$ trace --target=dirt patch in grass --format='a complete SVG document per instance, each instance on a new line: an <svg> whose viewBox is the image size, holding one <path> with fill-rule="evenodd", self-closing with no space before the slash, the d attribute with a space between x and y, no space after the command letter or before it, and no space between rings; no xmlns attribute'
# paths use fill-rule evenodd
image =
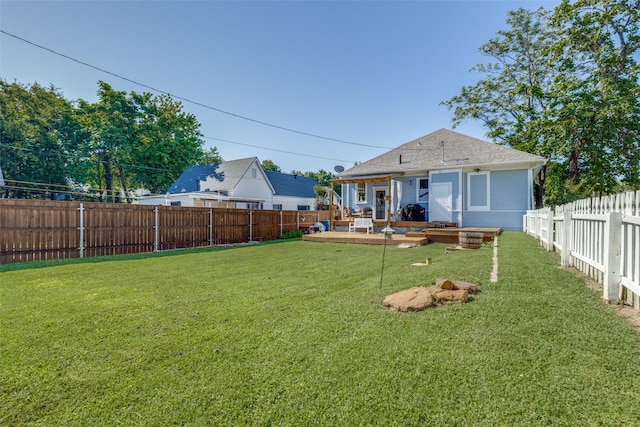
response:
<svg viewBox="0 0 640 427"><path fill-rule="evenodd" d="M621 303L617 304L607 304L618 315L624 318L632 324L636 330L640 330L640 312L637 308ZM585 279L586 286L600 296L602 296L603 290L603 286L596 281L584 275L576 269L570 268L569 270L584 277Z"/></svg>
<svg viewBox="0 0 640 427"><path fill-rule="evenodd" d="M640 331L640 314L636 308L626 305L622 305L618 304L611 306L616 313L631 322L636 329Z"/></svg>

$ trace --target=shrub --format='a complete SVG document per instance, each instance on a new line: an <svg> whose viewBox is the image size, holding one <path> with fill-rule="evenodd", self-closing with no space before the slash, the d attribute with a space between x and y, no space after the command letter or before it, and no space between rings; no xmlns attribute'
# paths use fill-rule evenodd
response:
<svg viewBox="0 0 640 427"><path fill-rule="evenodd" d="M300 238L303 234L302 230L298 229L294 229L296 230L291 230L280 234L278 237L280 239L287 239Z"/></svg>

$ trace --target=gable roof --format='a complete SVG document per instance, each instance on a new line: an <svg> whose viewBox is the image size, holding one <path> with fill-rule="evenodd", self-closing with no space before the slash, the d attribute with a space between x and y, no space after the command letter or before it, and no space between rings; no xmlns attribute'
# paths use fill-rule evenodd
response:
<svg viewBox="0 0 640 427"><path fill-rule="evenodd" d="M316 181L309 177L269 171L264 171L267 177L274 189L276 195L311 198L315 197L314 186L318 185Z"/></svg>
<svg viewBox="0 0 640 427"><path fill-rule="evenodd" d="M339 174L339 177L385 173L400 173L419 170L427 170L448 169L453 167L493 165L514 163L527 164L531 167L544 164L547 160L543 157L520 151L465 135L446 129L442 129L402 145L370 160L355 166Z"/></svg>
<svg viewBox="0 0 640 427"><path fill-rule="evenodd" d="M217 164L192 166L186 169L168 190L168 193L172 194L201 191L222 192L233 190L237 185L242 177L253 163L257 161L256 157L222 162ZM201 184L202 181L208 181L205 183ZM203 186L207 188L199 188Z"/></svg>

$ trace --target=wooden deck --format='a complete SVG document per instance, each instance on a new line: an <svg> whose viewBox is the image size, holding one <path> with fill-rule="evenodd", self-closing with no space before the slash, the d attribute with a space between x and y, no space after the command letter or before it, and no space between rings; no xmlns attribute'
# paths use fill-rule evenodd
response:
<svg viewBox="0 0 640 427"><path fill-rule="evenodd" d="M362 232L317 232L319 233L306 234L302 236L304 241L322 242L345 243L366 244L377 245L381 245L385 244L385 237L383 233L373 233L369 234ZM427 244L429 240L427 236L407 236L403 234L393 234L392 239L386 241L386 245L396 245L405 244L418 246Z"/></svg>
<svg viewBox="0 0 640 427"><path fill-rule="evenodd" d="M483 233L483 241L488 242L493 241L495 236L500 234L502 230L501 228L486 228L466 227L462 228L454 227L449 228L430 228L417 231L407 232L405 236L412 237L427 237L431 242L446 243L458 243L458 232L464 232Z"/></svg>
<svg viewBox="0 0 640 427"><path fill-rule="evenodd" d="M483 233L483 242L492 241L496 235L500 234L502 230L499 228L465 228L451 227L449 228L427 228L420 231L413 231L402 234L393 234L392 238L385 243L396 245L402 244L417 245L424 245L430 242L458 244L458 235L459 231L468 232ZM321 232L303 235L303 241L346 243L384 245L385 241L384 234L379 232L375 233L367 234L363 232L348 232L335 231L331 232Z"/></svg>

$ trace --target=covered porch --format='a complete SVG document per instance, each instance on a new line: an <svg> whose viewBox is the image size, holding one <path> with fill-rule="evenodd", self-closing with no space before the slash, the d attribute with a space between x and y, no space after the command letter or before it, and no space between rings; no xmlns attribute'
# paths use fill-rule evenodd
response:
<svg viewBox="0 0 640 427"><path fill-rule="evenodd" d="M342 178L331 181L329 200L330 220L329 231L346 231L349 223L355 217L372 218L375 227L379 227L383 228L390 225L396 220L395 207L399 208L399 195L392 183L392 179L402 177L404 174L395 174L393 175L383 175L352 178L346 179ZM338 205L334 204L335 186L342 186L350 184L378 184L377 196L367 202L364 200L356 202L360 205L360 211L354 211L350 201L344 201L345 195L337 196L343 201ZM421 226L416 224L417 228Z"/></svg>

